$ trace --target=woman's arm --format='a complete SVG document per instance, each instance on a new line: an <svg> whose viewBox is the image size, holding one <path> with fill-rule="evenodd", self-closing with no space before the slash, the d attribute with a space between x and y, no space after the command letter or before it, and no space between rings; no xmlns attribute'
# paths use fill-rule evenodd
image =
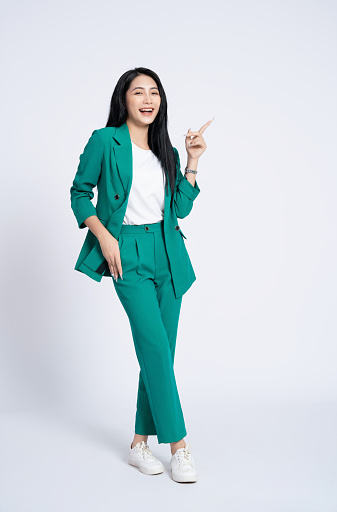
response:
<svg viewBox="0 0 337 512"><path fill-rule="evenodd" d="M196 171L197 169L199 158L191 158L188 154L187 167L187 168L192 170ZM196 176L196 174L192 173L185 173L185 178L194 186L195 186Z"/></svg>
<svg viewBox="0 0 337 512"><path fill-rule="evenodd" d="M94 130L81 155L77 171L70 191L71 201L71 207L78 223L78 227L82 229L86 227L85 220L89 217L94 215L97 216L96 209L92 202L94 196L93 189L97 185L101 171L101 167L103 156L103 142L97 130Z"/></svg>
<svg viewBox="0 0 337 512"><path fill-rule="evenodd" d="M177 164L177 180L175 198L176 212L178 218L184 218L189 214L193 206L193 202L199 193L200 191L194 173L187 173L184 177L180 168L180 161L178 151L174 148ZM192 170L197 170L199 158L207 148L206 143L202 135L206 128L210 125L214 118L202 126L199 131L192 131L189 129L186 135L185 144L188 155L187 167Z"/></svg>
<svg viewBox="0 0 337 512"><path fill-rule="evenodd" d="M112 236L108 230L105 227L96 215L95 215L88 217L84 222L84 224L89 228L99 241L100 241L105 237L109 235Z"/></svg>
<svg viewBox="0 0 337 512"><path fill-rule="evenodd" d="M183 218L187 216L192 210L193 204L194 199L199 195L200 189L193 173L187 173L189 174L193 174L193 177L185 177L181 171L179 154L176 148L173 148L176 156L177 172L177 176L176 189L174 199L176 210L177 218ZM191 164L188 163L188 168L195 170L197 163L195 162ZM190 163L192 161L189 159Z"/></svg>

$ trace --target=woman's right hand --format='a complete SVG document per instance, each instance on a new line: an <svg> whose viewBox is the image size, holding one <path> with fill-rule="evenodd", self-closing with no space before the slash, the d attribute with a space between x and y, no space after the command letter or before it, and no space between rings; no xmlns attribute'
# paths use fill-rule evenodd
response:
<svg viewBox="0 0 337 512"><path fill-rule="evenodd" d="M98 239L99 241L102 253L108 263L110 272L113 278L117 281L119 274L122 280L122 268L120 254L118 239L114 238L108 231Z"/></svg>

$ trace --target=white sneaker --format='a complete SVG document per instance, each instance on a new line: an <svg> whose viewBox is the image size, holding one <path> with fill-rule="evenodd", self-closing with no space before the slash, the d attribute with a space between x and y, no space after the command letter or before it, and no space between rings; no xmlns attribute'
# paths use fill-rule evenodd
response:
<svg viewBox="0 0 337 512"><path fill-rule="evenodd" d="M188 442L185 447L177 450L172 456L171 461L172 479L178 482L195 482L197 479L197 475L192 454L190 449L190 445Z"/></svg>
<svg viewBox="0 0 337 512"><path fill-rule="evenodd" d="M162 473L164 471L164 467L162 463L158 459L154 457L148 445L143 441L136 443L136 445L131 449L132 443L129 450L129 454L128 461L131 465L138 467L140 471L146 474L150 475Z"/></svg>

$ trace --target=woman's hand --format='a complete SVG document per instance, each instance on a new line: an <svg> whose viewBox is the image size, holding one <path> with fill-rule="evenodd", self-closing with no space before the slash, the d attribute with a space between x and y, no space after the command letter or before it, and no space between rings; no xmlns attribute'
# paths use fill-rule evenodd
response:
<svg viewBox="0 0 337 512"><path fill-rule="evenodd" d="M199 131L192 131L191 132L189 128L187 135L186 133L185 145L189 158L196 160L203 154L207 147L206 143L202 135L202 134L211 123L214 118L213 118L201 127Z"/></svg>
<svg viewBox="0 0 337 512"><path fill-rule="evenodd" d="M118 240L115 238L107 231L98 239L99 241L102 252L105 258L108 263L110 272L113 278L117 281L119 274L122 280L122 268L119 247Z"/></svg>

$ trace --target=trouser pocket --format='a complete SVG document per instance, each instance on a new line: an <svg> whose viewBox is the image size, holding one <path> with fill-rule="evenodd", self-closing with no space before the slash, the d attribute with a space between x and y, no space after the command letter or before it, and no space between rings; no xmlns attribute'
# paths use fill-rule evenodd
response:
<svg viewBox="0 0 337 512"><path fill-rule="evenodd" d="M119 240L119 247L123 276L133 271L137 271L139 264L139 252L136 238L134 234L124 234L126 233L120 235Z"/></svg>

